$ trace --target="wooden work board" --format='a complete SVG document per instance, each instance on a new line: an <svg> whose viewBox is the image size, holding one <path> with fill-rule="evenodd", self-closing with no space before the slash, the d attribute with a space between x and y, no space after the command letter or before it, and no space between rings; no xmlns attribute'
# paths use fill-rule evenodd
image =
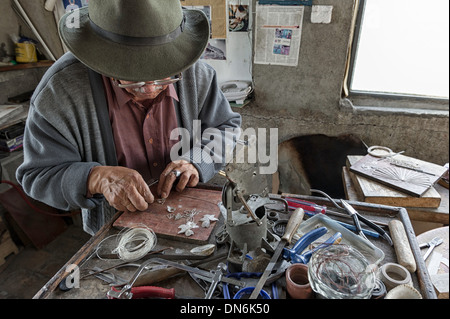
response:
<svg viewBox="0 0 450 319"><path fill-rule="evenodd" d="M139 225L144 225L153 230L158 237L199 244L206 244L218 221L211 221L209 227L202 227L202 223L200 220L206 214L219 218L220 213L220 209L218 205L222 200L222 196L221 191L192 188L186 188L182 193L172 191L169 196L163 203L156 200L146 211L136 212L123 212L119 218L114 222L113 227L120 228L130 228ZM193 221L199 226L193 230L194 234L190 236L178 233L180 230L179 226L187 222L187 217L182 217L177 220L174 217L179 213L184 216L193 211L197 212L193 217ZM175 211L169 211L171 207Z"/></svg>
<svg viewBox="0 0 450 319"><path fill-rule="evenodd" d="M418 197L409 195L405 193L383 184L355 173L347 172L347 173L351 179L359 200L366 202L392 206L409 207L438 208L441 203L441 196L437 190L433 186L424 192L422 196ZM363 158L363 156L353 155L349 155L347 158L347 169Z"/></svg>
<svg viewBox="0 0 450 319"><path fill-rule="evenodd" d="M394 159L388 158L384 159L375 157L368 154L349 167L350 171L400 191L412 196L420 197L436 183L442 175L446 172L446 167L402 155L396 155ZM400 162L411 167L399 167Z"/></svg>

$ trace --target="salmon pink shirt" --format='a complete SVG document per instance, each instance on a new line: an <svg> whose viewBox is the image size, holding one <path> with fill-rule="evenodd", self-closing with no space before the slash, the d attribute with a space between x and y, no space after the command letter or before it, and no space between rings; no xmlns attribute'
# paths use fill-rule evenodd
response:
<svg viewBox="0 0 450 319"><path fill-rule="evenodd" d="M170 156L170 151L173 145L179 141L170 139L170 135L172 131L178 127L177 118L173 99L178 100L178 96L172 83L153 100L147 100L140 103L133 100L133 96L124 89L115 86L110 78L102 77L106 92L109 110L109 115L112 127L117 157L119 165L137 170L143 177L146 182L158 178L166 166L171 161Z"/></svg>

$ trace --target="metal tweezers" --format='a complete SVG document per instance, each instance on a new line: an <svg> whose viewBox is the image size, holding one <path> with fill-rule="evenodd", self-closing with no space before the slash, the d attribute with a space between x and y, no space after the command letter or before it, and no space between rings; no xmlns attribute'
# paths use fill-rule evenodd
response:
<svg viewBox="0 0 450 319"><path fill-rule="evenodd" d="M173 173L177 179L181 176L181 172L177 170L174 170L169 173ZM159 179L154 179L156 180L152 180L150 183L146 184L150 187L158 183L159 181Z"/></svg>

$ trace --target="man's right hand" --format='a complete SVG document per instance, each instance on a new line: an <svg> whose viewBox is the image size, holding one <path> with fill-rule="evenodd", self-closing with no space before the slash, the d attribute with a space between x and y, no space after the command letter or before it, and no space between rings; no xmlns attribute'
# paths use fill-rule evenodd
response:
<svg viewBox="0 0 450 319"><path fill-rule="evenodd" d="M108 203L113 207L120 211L127 211L131 212L147 210L148 204L154 202L154 197L145 181L137 171L129 168L117 166L97 166L92 168L88 180L88 190L92 195L97 194L103 194Z"/></svg>

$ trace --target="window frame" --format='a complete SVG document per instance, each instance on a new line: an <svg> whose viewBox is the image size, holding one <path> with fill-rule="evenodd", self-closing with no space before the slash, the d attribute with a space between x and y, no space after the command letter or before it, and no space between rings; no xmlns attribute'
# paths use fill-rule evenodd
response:
<svg viewBox="0 0 450 319"><path fill-rule="evenodd" d="M384 109L405 109L412 110L417 109L435 111L449 111L449 99L443 98L439 98L417 95L413 95L403 94L352 90L351 85L354 69L355 59L357 52L359 39L361 35L361 27L365 8L366 0L356 0L355 3L356 8L355 9L356 18L354 23L353 36L348 64L347 76L346 76L344 85L346 89L344 93L345 97L351 101L354 107L366 107Z"/></svg>

